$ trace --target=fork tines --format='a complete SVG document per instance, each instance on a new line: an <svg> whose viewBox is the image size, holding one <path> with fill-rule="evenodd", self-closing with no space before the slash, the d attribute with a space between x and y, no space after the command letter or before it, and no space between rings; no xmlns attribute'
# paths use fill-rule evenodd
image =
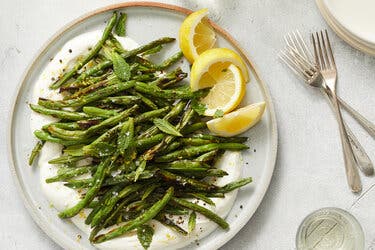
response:
<svg viewBox="0 0 375 250"><path fill-rule="evenodd" d="M319 69L323 69L321 70L332 68L336 68L336 66L330 42L327 30L324 30L324 35L323 33L323 29L322 31L314 33L311 34L311 37L313 45L314 50L315 60Z"/></svg>
<svg viewBox="0 0 375 250"><path fill-rule="evenodd" d="M304 58L309 61L311 61L312 57L312 55L310 51L307 46L298 30L297 31L289 33L285 36L284 35L284 39L287 45L287 47L300 55Z"/></svg>
<svg viewBox="0 0 375 250"><path fill-rule="evenodd" d="M306 81L308 81L317 73L317 69L315 63L313 63L313 58L311 53L299 32L297 30L296 32L288 33L284 38L286 44L286 48L280 52L279 56L281 60L285 62L291 69L294 73L301 77Z"/></svg>

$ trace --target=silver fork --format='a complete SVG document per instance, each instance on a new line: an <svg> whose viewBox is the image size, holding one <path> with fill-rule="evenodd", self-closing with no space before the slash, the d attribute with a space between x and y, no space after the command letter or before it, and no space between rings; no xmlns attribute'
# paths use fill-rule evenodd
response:
<svg viewBox="0 0 375 250"><path fill-rule="evenodd" d="M297 52L308 61L312 63L314 60L310 51L307 47L302 37L298 31L287 34L284 38L290 51L290 49L292 49ZM375 124L370 121L353 108L342 99L338 96L337 95L337 99L340 104L340 106L344 108L353 118L355 118L360 125L375 139Z"/></svg>
<svg viewBox="0 0 375 250"><path fill-rule="evenodd" d="M289 33L286 39L287 45L287 49L281 52L280 58L298 75L302 77L309 85L320 88L324 90L323 82L324 83L322 74L319 71L317 67L313 62L312 56L306 45L298 32L297 31L297 36L294 32L291 36ZM357 192L361 190L360 185L359 176L355 167L353 172L349 166L347 173L348 178L348 182L350 178L350 185L353 191ZM360 153L364 153L367 158L367 162L372 163L361 146L356 152ZM350 176L356 176L359 178L348 177ZM331 99L332 94L327 96ZM372 170L372 165L368 169ZM364 152L358 152L362 150ZM359 157L362 154L358 154Z"/></svg>
<svg viewBox="0 0 375 250"><path fill-rule="evenodd" d="M360 179L359 174L357 168L358 165L353 152L343 120L340 108L337 99L336 92L337 74L337 70L331 47L329 39L327 30L325 30L325 37L322 30L320 33L320 37L318 32L314 35L312 33L312 39L314 50L315 60L324 80L322 86L325 92L329 97L335 111L340 131L340 135L343 149L344 157L347 179L348 183L351 188L353 192L360 192L362 188Z"/></svg>
<svg viewBox="0 0 375 250"><path fill-rule="evenodd" d="M285 40L287 44L287 49L281 52L281 56L280 57L297 75L302 77L305 82L309 85L323 89L322 82L323 84L323 79L313 58L311 53L298 31L294 33L285 35ZM374 172L374 168L370 158L369 157L355 136L344 122L353 151L357 162L361 171L366 175L372 175ZM340 103L341 103L351 109L342 99ZM370 122L363 117L364 121L372 125ZM362 120L362 115L358 114ZM332 98L331 95L327 97ZM336 98L340 101L339 97Z"/></svg>

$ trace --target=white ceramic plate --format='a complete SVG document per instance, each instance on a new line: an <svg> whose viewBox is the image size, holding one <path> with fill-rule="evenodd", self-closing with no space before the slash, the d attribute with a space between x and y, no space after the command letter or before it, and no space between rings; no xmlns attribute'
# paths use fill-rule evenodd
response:
<svg viewBox="0 0 375 250"><path fill-rule="evenodd" d="M21 84L15 100L10 123L9 140L9 152L12 163L11 170L22 195L27 208L36 222L53 240L66 249L95 249L89 242L84 234L80 240L77 235L83 234L72 223L58 218L56 209L52 208L47 200L43 195L39 182L39 168L30 168L27 164L27 158L35 142L34 138L30 130L30 110L27 104L32 97L32 90L35 82L41 72L48 62L66 42L81 33L91 30L104 28L104 21L108 20L113 10L125 11L128 15L127 34L141 44L145 43L163 36L177 37L179 27L183 19L192 11L175 6L156 3L137 2L113 5L90 13L69 24L60 31L44 46L27 71ZM259 205L269 185L275 165L277 150L277 128L273 105L267 88L258 75L251 61L237 43L229 34L213 23L217 33L219 46L231 48L237 51L247 63L251 74L251 83L247 85L247 94L243 104L247 104L262 101L267 102L267 108L261 122L245 134L250 137L249 144L251 149L243 154L244 161L243 176L252 176L254 180L252 184L241 189L231 211L226 219L230 225L230 231L218 229L208 236L200 241L199 249L217 249L233 237L249 220ZM192 244L185 249L193 249L198 248L197 244ZM176 42L169 51L179 50Z"/></svg>
<svg viewBox="0 0 375 250"><path fill-rule="evenodd" d="M355 0L357 1L349 0L322 0L323 4L326 6L327 10L338 23L343 27L351 34L370 44L375 45L375 17L374 13L375 5L375 1L371 0Z"/></svg>
<svg viewBox="0 0 375 250"><path fill-rule="evenodd" d="M368 0L355 1L347 0L343 1L329 0L316 0L317 5L323 17L336 34L353 47L363 52L371 55L375 55L375 31L373 28L375 24L375 16L369 16L367 9L373 9L370 7L375 5L375 2Z"/></svg>

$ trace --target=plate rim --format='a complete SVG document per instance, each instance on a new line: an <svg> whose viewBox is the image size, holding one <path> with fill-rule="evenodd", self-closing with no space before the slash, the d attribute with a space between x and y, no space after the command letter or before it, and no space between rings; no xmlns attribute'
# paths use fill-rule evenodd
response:
<svg viewBox="0 0 375 250"><path fill-rule="evenodd" d="M340 24L331 13L330 13L325 5L323 0L315 0L317 7L323 18L333 31L343 40L352 47L366 54L368 54L372 56L375 56L375 47L373 47L366 41L352 33Z"/></svg>
<svg viewBox="0 0 375 250"><path fill-rule="evenodd" d="M24 190L23 183L15 166L13 151L12 129L15 117L14 111L19 100L21 90L35 65L55 41L68 30L73 28L77 24L91 17L108 11L125 8L142 7L149 7L158 9L162 9L187 15L193 12L192 10L175 5L156 2L141 1L139 2L128 2L109 5L92 10L78 17L64 25L45 42L32 58L21 77L13 97L9 112L9 118L7 133L7 147L10 172L19 194L21 195L23 203L27 209L33 220L44 233L60 246L64 248L69 248L68 244L55 234L50 225L39 218L37 209L33 204L29 197ZM216 240L213 247L216 249L222 246L234 237L250 220L262 202L267 191L273 175L276 163L278 150L278 132L276 115L273 102L268 87L258 73L256 66L251 60L247 53L231 35L212 20L208 20L217 32L218 32L236 48L241 56L246 62L259 84L259 86L265 97L270 115L271 131L270 136L271 146L270 153L271 153L267 169L263 174L262 182L258 183L264 187L258 194L258 198L259 202L257 206L250 210L244 211L246 220L241 221L239 226L234 230L227 231L227 236Z"/></svg>
<svg viewBox="0 0 375 250"><path fill-rule="evenodd" d="M350 26L345 24L341 18L340 19L336 12L335 14L332 10L332 6L330 2L326 0L320 0L320 4L324 7L326 11L333 20L344 30L354 38L361 40L364 43L371 47L372 46L370 45L375 46L375 41L371 39L369 39L369 37L363 34L361 36L361 33L355 30Z"/></svg>

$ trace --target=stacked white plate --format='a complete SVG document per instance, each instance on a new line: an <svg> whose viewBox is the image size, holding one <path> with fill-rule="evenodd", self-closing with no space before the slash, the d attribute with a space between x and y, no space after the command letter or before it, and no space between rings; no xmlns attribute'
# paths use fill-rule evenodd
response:
<svg viewBox="0 0 375 250"><path fill-rule="evenodd" d="M375 55L375 0L315 0L322 15L331 28L344 40L349 44L355 48L371 55Z"/></svg>

